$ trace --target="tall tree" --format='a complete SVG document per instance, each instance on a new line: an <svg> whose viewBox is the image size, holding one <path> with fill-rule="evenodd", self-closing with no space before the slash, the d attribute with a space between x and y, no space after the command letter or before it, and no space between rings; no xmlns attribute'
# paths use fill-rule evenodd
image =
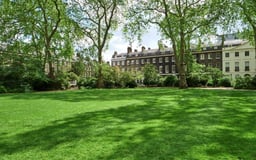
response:
<svg viewBox="0 0 256 160"><path fill-rule="evenodd" d="M108 44L109 39L111 38L111 34L113 30L117 28L118 22L118 6L124 2L120 0L82 0L84 1L79 0L75 0L70 2L70 17L77 22L84 32L85 36L89 38L89 43L91 43L96 49L98 60L98 82L97 84L98 88L102 88L104 86L103 79L102 69L103 59L103 52L106 48Z"/></svg>
<svg viewBox="0 0 256 160"><path fill-rule="evenodd" d="M179 83L180 88L187 88L186 75L186 66L185 55L190 52L190 45L191 39L199 36L209 30L218 19L219 15L221 15L224 10L224 6L225 1L215 0L211 0L207 1L203 0L148 0L150 1L142 0L137 1L133 1L129 10L127 16L129 20L130 24L134 25L134 21L137 21L136 25L140 25L140 27L135 26L131 28L138 28L142 30L150 24L155 24L159 29L164 36L171 41L176 60L176 65L178 70L179 76Z"/></svg>
<svg viewBox="0 0 256 160"><path fill-rule="evenodd" d="M3 22L0 28L1 33L0 40L2 43L6 44L7 53L14 54L17 52L23 52L21 54L29 54L34 57L38 58L41 62L41 70L44 71L46 67L46 64L48 64L48 74L50 78L54 78L54 66L56 59L61 58L66 58L71 56L72 50L72 43L73 42L69 41L74 39L77 27L75 27L75 23L72 22L67 15L66 10L66 4L61 0L37 0L31 1L22 0L16 1L3 0L1 3L1 9L2 13L1 22ZM24 45L13 45L15 44L19 44L21 43ZM23 46L23 48L19 47Z"/></svg>
<svg viewBox="0 0 256 160"><path fill-rule="evenodd" d="M255 53L256 51L256 9L255 11L256 5L256 1L254 0L236 0L230 3L234 4L232 10L234 12L231 12L234 16L236 24L239 22L243 24L238 26L236 25L236 28L240 30L241 28L242 30L243 37L247 37L245 38L248 39L254 44L255 48Z"/></svg>

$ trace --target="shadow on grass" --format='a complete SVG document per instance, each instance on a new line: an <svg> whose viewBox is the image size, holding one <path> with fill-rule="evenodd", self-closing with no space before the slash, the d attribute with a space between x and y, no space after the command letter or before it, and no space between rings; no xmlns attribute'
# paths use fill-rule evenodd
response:
<svg viewBox="0 0 256 160"><path fill-rule="evenodd" d="M140 160L145 159L217 159L223 158L232 159L252 159L256 157L256 125L255 127L256 115L255 100L246 93L225 91L227 92L212 91L192 90L183 91L175 95L179 91L157 90L128 90L124 93L114 89L115 93L104 92L104 93L97 92L97 96L102 96L103 100L126 98L144 99L145 104L124 106L119 108L85 113L77 115L73 117L55 121L45 127L9 137L0 134L0 154L13 154L35 149L47 151L68 143L74 145L79 141L84 141L89 143L97 149L99 142L104 142L106 149L110 145L118 142L118 146L113 150L106 153L101 153L90 159L120 159L124 158ZM43 94L44 98L74 101L82 99L81 94L87 94L85 99L95 100L95 90L88 93L84 91L82 92L74 92L62 93L68 95L63 96L52 94ZM38 98L34 94L32 98ZM69 96L73 96L73 98L68 99ZM234 104L241 104L235 107ZM108 93L108 96L104 97Z"/></svg>

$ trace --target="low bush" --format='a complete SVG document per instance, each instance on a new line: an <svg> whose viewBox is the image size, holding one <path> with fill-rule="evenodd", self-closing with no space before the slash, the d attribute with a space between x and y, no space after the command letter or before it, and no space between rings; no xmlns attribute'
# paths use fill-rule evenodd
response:
<svg viewBox="0 0 256 160"><path fill-rule="evenodd" d="M172 75L170 75L166 77L164 81L164 86L167 86L174 87L178 80L176 76Z"/></svg>
<svg viewBox="0 0 256 160"><path fill-rule="evenodd" d="M96 88L97 83L97 79L94 77L89 77L85 78L81 78L78 82L78 85L79 89L84 88Z"/></svg>
<svg viewBox="0 0 256 160"><path fill-rule="evenodd" d="M218 86L227 87L231 87L231 85L232 87L231 82L229 78L223 78L219 80L218 85Z"/></svg>
<svg viewBox="0 0 256 160"><path fill-rule="evenodd" d="M7 90L4 86L0 85L0 93L7 93Z"/></svg>
<svg viewBox="0 0 256 160"><path fill-rule="evenodd" d="M253 89L253 82L252 84L253 79L249 76L244 76L246 77L237 77L235 81L235 85L234 88L237 89Z"/></svg>
<svg viewBox="0 0 256 160"><path fill-rule="evenodd" d="M187 83L189 87L196 87L200 86L200 80L198 76L191 76L187 77Z"/></svg>
<svg viewBox="0 0 256 160"><path fill-rule="evenodd" d="M256 75L252 78L251 83L251 85L252 89L256 89Z"/></svg>

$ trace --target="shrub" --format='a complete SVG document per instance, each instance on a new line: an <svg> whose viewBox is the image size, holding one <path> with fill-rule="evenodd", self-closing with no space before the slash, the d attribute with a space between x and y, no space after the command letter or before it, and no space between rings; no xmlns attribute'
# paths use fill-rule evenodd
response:
<svg viewBox="0 0 256 160"><path fill-rule="evenodd" d="M237 77L236 79L234 88L237 89L252 89L252 78L249 76L245 76L244 78L241 77Z"/></svg>
<svg viewBox="0 0 256 160"><path fill-rule="evenodd" d="M219 86L227 87L231 87L231 85L232 87L231 82L229 78L223 78L219 80L218 85Z"/></svg>
<svg viewBox="0 0 256 160"><path fill-rule="evenodd" d="M199 82L199 86L207 86L208 84L208 77L203 76L203 77L200 78Z"/></svg>
<svg viewBox="0 0 256 160"><path fill-rule="evenodd" d="M161 77L158 79L158 83L157 86L159 87L163 87L164 85L165 87L164 82L166 79L166 77Z"/></svg>
<svg viewBox="0 0 256 160"><path fill-rule="evenodd" d="M187 77L187 83L189 87L196 87L200 86L199 83L200 85L200 80L198 76L191 76Z"/></svg>
<svg viewBox="0 0 256 160"><path fill-rule="evenodd" d="M124 87L133 88L137 87L137 84L134 77L130 72L122 72L121 74L120 81L120 83L119 81L121 87Z"/></svg>
<svg viewBox="0 0 256 160"><path fill-rule="evenodd" d="M172 87L176 85L174 84L176 84L178 80L176 76L172 75L169 75L169 77L168 75L164 81L164 86L171 86Z"/></svg>
<svg viewBox="0 0 256 160"><path fill-rule="evenodd" d="M89 77L85 78L81 78L78 82L78 85L79 89L84 88L96 88L97 83L97 79L93 77Z"/></svg>
<svg viewBox="0 0 256 160"><path fill-rule="evenodd" d="M76 80L78 81L79 79L78 75L73 72L69 72L67 76L69 77L67 78L71 81Z"/></svg>
<svg viewBox="0 0 256 160"><path fill-rule="evenodd" d="M134 81L136 80L132 80L126 83L126 87L130 88L134 88L137 87L137 83Z"/></svg>
<svg viewBox="0 0 256 160"><path fill-rule="evenodd" d="M146 86L155 85L159 84L158 83L158 73L154 65L152 64L146 64L144 67L143 71L144 81L143 81Z"/></svg>
<svg viewBox="0 0 256 160"><path fill-rule="evenodd" d="M253 89L256 89L256 75L252 78L251 83L251 85Z"/></svg>
<svg viewBox="0 0 256 160"><path fill-rule="evenodd" d="M0 85L0 93L7 93L7 90L4 86Z"/></svg>

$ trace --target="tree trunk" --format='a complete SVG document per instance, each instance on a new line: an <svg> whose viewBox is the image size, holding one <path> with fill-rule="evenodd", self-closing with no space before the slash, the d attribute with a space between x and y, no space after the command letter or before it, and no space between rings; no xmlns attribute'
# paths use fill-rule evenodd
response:
<svg viewBox="0 0 256 160"><path fill-rule="evenodd" d="M97 88L103 88L104 86L103 78L102 67L102 50L101 49L97 52L99 52L98 55L98 64L99 62L98 66L99 64L98 73Z"/></svg>
<svg viewBox="0 0 256 160"><path fill-rule="evenodd" d="M185 51L185 39L184 34L182 31L180 34L180 54L179 59L180 57L179 61L180 59L178 66L179 64L179 87L182 89L184 89L188 87L186 79L186 68L185 70L186 66L184 57Z"/></svg>
<svg viewBox="0 0 256 160"><path fill-rule="evenodd" d="M52 61L53 63L52 56L50 50L50 39L46 39L45 50L46 55L48 59L47 58L49 72L48 75L48 76L50 79L54 79L54 70L53 65Z"/></svg>
<svg viewBox="0 0 256 160"><path fill-rule="evenodd" d="M52 56L49 50L47 49L46 53L48 56L48 57L49 71L48 76L50 79L54 79L54 70L52 60Z"/></svg>

